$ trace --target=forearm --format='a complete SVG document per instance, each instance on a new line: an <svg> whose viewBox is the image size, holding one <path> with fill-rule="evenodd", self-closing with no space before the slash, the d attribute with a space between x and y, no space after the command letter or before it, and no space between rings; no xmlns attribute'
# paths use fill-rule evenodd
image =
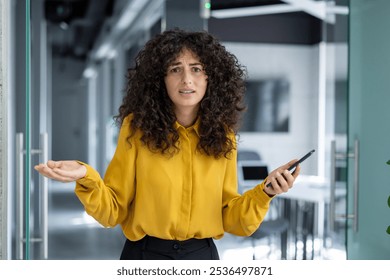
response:
<svg viewBox="0 0 390 280"><path fill-rule="evenodd" d="M263 190L263 184L261 184L241 195L234 198L224 207L223 212L224 231L241 236L249 236L256 230L264 219L268 211L270 202L273 199L267 195Z"/></svg>
<svg viewBox="0 0 390 280"><path fill-rule="evenodd" d="M121 210L125 208L126 202L120 200L115 190L104 182L97 171L90 166L85 164L87 168L87 173L85 177L76 181L75 192L85 209L85 211L105 227L113 227L123 220L124 211Z"/></svg>

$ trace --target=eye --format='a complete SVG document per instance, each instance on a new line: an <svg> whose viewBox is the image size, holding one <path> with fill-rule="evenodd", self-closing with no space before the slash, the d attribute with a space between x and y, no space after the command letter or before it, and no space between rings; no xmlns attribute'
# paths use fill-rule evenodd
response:
<svg viewBox="0 0 390 280"><path fill-rule="evenodd" d="M195 72L201 72L204 70L200 67L192 67L192 71Z"/></svg>
<svg viewBox="0 0 390 280"><path fill-rule="evenodd" d="M179 67L174 67L170 69L169 72L173 73L177 73L181 72L181 68Z"/></svg>

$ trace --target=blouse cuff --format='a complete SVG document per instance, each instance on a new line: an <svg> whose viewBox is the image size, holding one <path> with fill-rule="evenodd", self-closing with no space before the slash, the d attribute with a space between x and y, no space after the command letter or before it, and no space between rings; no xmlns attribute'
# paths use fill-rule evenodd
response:
<svg viewBox="0 0 390 280"><path fill-rule="evenodd" d="M265 179L263 182L259 184L254 188L255 198L259 200L260 203L264 203L267 206L269 206L270 203L275 196L269 196L265 191L264 193L265 184L264 186L265 181Z"/></svg>
<svg viewBox="0 0 390 280"><path fill-rule="evenodd" d="M79 161L77 161L78 163L83 165L85 166L87 170L86 175L82 178L77 180L76 183L76 187L79 186L83 187L85 189L89 188L87 187L92 187L96 181L100 180L101 178L99 173L93 168L89 165L83 162Z"/></svg>

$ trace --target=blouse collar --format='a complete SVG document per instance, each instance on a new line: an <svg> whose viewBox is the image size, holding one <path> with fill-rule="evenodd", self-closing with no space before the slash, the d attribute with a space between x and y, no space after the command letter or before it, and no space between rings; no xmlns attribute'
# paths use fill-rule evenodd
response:
<svg viewBox="0 0 390 280"><path fill-rule="evenodd" d="M185 127L176 121L175 122L174 126L176 130L183 129L189 131L193 130L198 134L196 135L200 136L199 131L200 121L200 117L197 117L197 118L194 124L188 127Z"/></svg>

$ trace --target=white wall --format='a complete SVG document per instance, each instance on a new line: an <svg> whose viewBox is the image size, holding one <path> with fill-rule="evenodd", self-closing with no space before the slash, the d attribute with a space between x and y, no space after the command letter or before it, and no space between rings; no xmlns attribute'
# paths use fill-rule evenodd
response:
<svg viewBox="0 0 390 280"><path fill-rule="evenodd" d="M290 115L289 132L285 133L240 133L239 149L253 149L258 151L264 160L268 163L271 170L287 162L292 159L301 157L312 149L317 149L318 137L318 100L319 64L318 60L319 54L319 49L317 45L311 46L266 44L243 43L239 43L223 42L227 49L236 55L241 64L247 67L249 79L286 78L290 84ZM302 165L302 174L311 175L317 175L317 162L315 153L309 160Z"/></svg>

